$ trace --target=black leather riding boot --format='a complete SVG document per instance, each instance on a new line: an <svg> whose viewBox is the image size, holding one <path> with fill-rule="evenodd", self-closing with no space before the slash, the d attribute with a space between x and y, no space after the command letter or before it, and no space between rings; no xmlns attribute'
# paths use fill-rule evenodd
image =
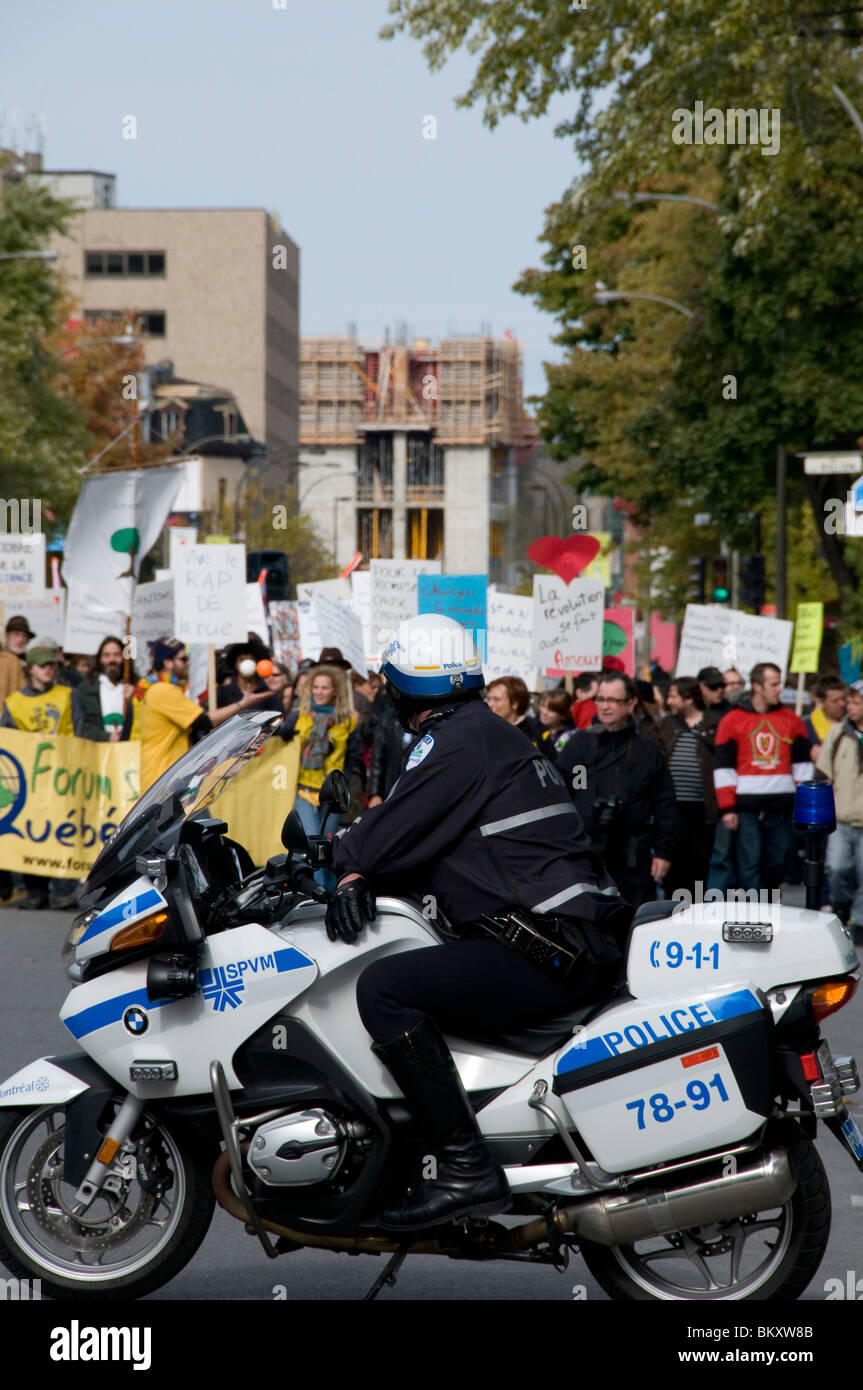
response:
<svg viewBox="0 0 863 1390"><path fill-rule="evenodd" d="M466 1215L489 1215L503 1210L509 1205L509 1188L503 1169L494 1161L480 1135L474 1111L466 1095L453 1060L435 1022L429 1018L387 1044L375 1044L372 1049L390 1071L402 1091L423 1135L429 1137L430 1155L436 1162L436 1176L408 1193L400 1206L382 1212L381 1226L397 1229L420 1229Z"/></svg>

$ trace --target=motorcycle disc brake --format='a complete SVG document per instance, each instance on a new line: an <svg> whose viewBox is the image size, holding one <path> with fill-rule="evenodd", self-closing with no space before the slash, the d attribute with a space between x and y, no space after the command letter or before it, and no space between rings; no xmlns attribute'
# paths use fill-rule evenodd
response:
<svg viewBox="0 0 863 1390"><path fill-rule="evenodd" d="M64 1201L61 1190L63 1183L63 1160L61 1152L64 1140L63 1130L48 1136L33 1155L27 1179L27 1189L31 1213L48 1234L61 1241L68 1248L83 1252L100 1252L125 1242L150 1219L158 1203L156 1198L141 1191L137 1207L132 1212L124 1205L130 1184L124 1180L121 1193L103 1192L94 1200L107 1202L113 1209L109 1214L96 1217L71 1212Z"/></svg>

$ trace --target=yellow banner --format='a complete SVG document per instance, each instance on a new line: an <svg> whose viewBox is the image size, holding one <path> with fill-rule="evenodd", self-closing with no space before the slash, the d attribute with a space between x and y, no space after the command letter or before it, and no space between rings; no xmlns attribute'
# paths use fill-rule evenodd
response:
<svg viewBox="0 0 863 1390"><path fill-rule="evenodd" d="M0 868L50 877L85 878L104 845L139 797L139 743L99 743L68 736L51 736L4 728L0 733Z"/></svg>
<svg viewBox="0 0 863 1390"><path fill-rule="evenodd" d="M599 541L601 548L599 553L582 572L582 577L601 580L606 588L610 588L612 584L611 569L611 551L614 547L612 534L607 532L588 533Z"/></svg>
<svg viewBox="0 0 863 1390"><path fill-rule="evenodd" d="M798 603L793 650L789 671L794 674L817 672L823 629L823 603Z"/></svg>
<svg viewBox="0 0 863 1390"><path fill-rule="evenodd" d="M140 743L99 743L68 736L49 737L17 730L0 730L0 869L59 878L85 878L104 845L139 797ZM294 805L300 746L274 737L210 805L209 814L228 822L230 836L246 848L257 866L272 855L282 852L280 833L285 817Z"/></svg>

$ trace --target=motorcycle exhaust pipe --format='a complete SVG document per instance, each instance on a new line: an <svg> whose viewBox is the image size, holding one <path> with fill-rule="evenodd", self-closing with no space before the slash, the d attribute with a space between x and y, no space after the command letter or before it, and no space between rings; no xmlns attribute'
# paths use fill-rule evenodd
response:
<svg viewBox="0 0 863 1390"><path fill-rule="evenodd" d="M649 1188L634 1196L622 1193L601 1195L562 1209L553 1218L558 1234L572 1233L577 1237L604 1246L630 1245L637 1240L734 1219L756 1212L785 1205L795 1190L797 1183L786 1152L781 1150L766 1153L732 1173L669 1189ZM513 1245L521 1251L548 1239L547 1221L543 1219L525 1224L512 1232Z"/></svg>

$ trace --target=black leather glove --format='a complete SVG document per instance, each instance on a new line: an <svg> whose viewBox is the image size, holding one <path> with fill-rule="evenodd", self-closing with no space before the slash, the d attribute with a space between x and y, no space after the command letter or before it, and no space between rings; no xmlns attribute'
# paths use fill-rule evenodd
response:
<svg viewBox="0 0 863 1390"><path fill-rule="evenodd" d="M353 944L368 923L375 920L375 897L367 881L361 876L337 887L328 904L325 920L328 938L332 941L341 940L348 944Z"/></svg>

